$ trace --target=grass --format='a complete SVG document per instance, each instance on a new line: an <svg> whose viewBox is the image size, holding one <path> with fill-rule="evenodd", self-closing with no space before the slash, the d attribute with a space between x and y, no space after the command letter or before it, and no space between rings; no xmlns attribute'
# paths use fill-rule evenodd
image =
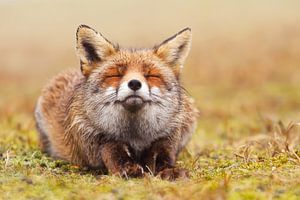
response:
<svg viewBox="0 0 300 200"><path fill-rule="evenodd" d="M299 128L297 123L285 123L266 117L257 110L251 110L252 105L246 105L238 110L234 105L231 110L222 106L230 102L221 92L211 106L209 101L203 102L202 110L203 114L199 121L199 125L188 147L182 152L177 164L191 170L191 178L187 180L179 180L175 182L167 182L151 176L141 179L132 179L126 180L108 175L101 175L96 171L88 171L59 160L54 160L41 153L38 147L37 134L34 125L32 114L35 93L24 89L22 92L25 98L17 100L16 93L6 98L15 100L7 104L2 103L0 130L0 198L5 199L273 199L300 199L300 147ZM253 91L246 95L240 90L241 94L234 94L240 97L248 98L253 95L251 99L254 104L259 100L254 94L258 91ZM271 85L266 93L276 99L277 90L285 91ZM292 97L299 95L299 90L286 92L294 94L285 101L290 102L294 101ZM280 110L283 116L293 116L293 111ZM12 86L9 91L16 91L17 87ZM239 99L238 105L244 99ZM235 101L235 98L231 97L231 101Z"/></svg>
<svg viewBox="0 0 300 200"><path fill-rule="evenodd" d="M217 2L192 1L188 3L180 1L149 3L134 0L115 3L94 1L84 7L78 0L74 4L31 1L0 1L0 16L4 19L10 19L1 23L0 68L0 199L171 199L283 199L300 199L300 75L300 38L298 2L244 2L237 5L235 1ZM63 161L50 159L39 150L33 115L34 106L42 86L51 76L69 66L78 67L78 62L74 53L75 26L83 21L100 30L110 39L134 45L152 44L160 41L184 27L191 26L193 30L193 41L192 50L183 72L183 81L187 89L194 98L200 113L198 126L189 144L180 155L177 164L190 170L192 178L173 182L163 181L158 178L149 176L142 179L124 179L79 168ZM155 15L148 12L157 10ZM139 4L141 9L133 9ZM124 16L120 24L120 16ZM28 10L33 12L28 16Z"/></svg>

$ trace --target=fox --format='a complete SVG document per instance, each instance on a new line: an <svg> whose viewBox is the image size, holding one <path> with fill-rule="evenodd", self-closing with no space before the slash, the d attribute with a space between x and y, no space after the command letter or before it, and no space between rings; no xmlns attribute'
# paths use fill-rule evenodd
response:
<svg viewBox="0 0 300 200"><path fill-rule="evenodd" d="M195 129L198 113L192 99L181 84L181 71L190 49L192 36L190 28L186 28L161 43L150 48L124 48L111 42L94 29L83 24L78 27L76 34L76 50L80 63L80 69L69 69L58 74L44 87L37 101L34 114L38 133L41 150L54 159L60 159L83 168L100 170L105 173L125 177L143 177L148 174L160 177L167 180L173 180L180 178L189 177L189 170L175 166L178 155L186 145Z"/></svg>

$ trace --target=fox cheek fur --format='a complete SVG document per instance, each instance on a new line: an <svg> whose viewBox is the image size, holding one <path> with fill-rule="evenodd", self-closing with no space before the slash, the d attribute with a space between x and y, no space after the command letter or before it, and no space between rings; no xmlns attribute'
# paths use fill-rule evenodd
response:
<svg viewBox="0 0 300 200"><path fill-rule="evenodd" d="M40 143L43 151L56 158L63 159L75 164L99 169L123 176L141 177L147 171L167 179L173 179L187 175L187 171L175 167L177 155L186 144L195 128L197 111L192 105L192 101L187 95L179 82L180 72L189 51L191 38L191 30L186 28L159 45L149 49L132 49L120 48L109 41L96 31L85 25L80 25L77 31L77 52L80 59L81 71L75 70L64 72L56 76L44 89L37 103L35 114L36 122L40 137Z"/></svg>

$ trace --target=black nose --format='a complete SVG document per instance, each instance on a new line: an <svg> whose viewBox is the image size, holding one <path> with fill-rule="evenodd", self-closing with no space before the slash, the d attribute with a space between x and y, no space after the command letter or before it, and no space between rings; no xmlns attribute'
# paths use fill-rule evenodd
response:
<svg viewBox="0 0 300 200"><path fill-rule="evenodd" d="M131 80L128 82L128 87L133 90L135 91L140 89L142 87L142 83L138 80L135 79Z"/></svg>

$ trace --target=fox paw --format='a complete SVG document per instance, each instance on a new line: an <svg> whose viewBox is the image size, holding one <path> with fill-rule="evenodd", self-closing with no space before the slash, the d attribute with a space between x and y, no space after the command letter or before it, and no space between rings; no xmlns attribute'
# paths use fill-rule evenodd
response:
<svg viewBox="0 0 300 200"><path fill-rule="evenodd" d="M132 177L136 178L137 177L143 177L145 175L144 170L140 165L131 163L126 163L122 168L120 173L121 177L127 178Z"/></svg>
<svg viewBox="0 0 300 200"><path fill-rule="evenodd" d="M181 168L166 168L164 169L158 173L158 176L162 179L166 180L173 181L177 179L180 179L189 178L189 174L188 170Z"/></svg>

